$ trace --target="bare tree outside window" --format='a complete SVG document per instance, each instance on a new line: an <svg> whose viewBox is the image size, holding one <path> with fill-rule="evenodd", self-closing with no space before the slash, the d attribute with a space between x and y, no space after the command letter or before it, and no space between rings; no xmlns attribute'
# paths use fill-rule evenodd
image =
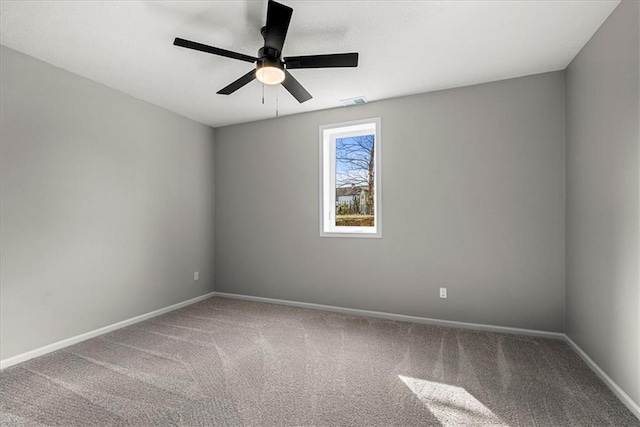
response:
<svg viewBox="0 0 640 427"><path fill-rule="evenodd" d="M349 137L336 138L336 180L336 207L335 226L364 226L369 227L374 226L375 220L374 216L375 208L374 204L375 198L375 141L374 134Z"/></svg>

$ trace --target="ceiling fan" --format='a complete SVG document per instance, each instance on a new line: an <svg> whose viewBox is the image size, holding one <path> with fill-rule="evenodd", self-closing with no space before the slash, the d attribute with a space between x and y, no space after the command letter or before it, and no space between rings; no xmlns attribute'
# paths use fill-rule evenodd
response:
<svg viewBox="0 0 640 427"><path fill-rule="evenodd" d="M313 68L358 67L358 53L348 53L281 57L283 47L292 15L293 9L277 2L269 0L268 4L266 26L262 27L261 32L265 42L263 47L259 49L257 58L247 55L175 37L174 45L257 64L255 68L232 83L217 92L218 94L229 95L252 81L256 79L265 84L270 85L282 84L300 103L307 101L313 97L287 70L291 69Z"/></svg>

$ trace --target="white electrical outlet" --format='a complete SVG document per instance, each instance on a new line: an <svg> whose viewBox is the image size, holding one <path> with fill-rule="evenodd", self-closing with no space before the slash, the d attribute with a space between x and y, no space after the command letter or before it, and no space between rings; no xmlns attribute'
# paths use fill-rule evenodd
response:
<svg viewBox="0 0 640 427"><path fill-rule="evenodd" d="M198 281L199 279L199 273L197 270L195 273L194 271L193 278L194 276L194 281Z"/></svg>
<svg viewBox="0 0 640 427"><path fill-rule="evenodd" d="M440 288L439 293L439 297L445 299L447 298L447 288Z"/></svg>

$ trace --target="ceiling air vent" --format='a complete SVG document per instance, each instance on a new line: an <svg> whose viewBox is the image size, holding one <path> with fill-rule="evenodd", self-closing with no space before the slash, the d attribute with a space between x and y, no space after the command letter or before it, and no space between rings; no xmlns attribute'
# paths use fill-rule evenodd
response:
<svg viewBox="0 0 640 427"><path fill-rule="evenodd" d="M365 104L367 102L365 97L364 96L360 96L360 97L353 98L342 100L339 102L344 106L348 106Z"/></svg>

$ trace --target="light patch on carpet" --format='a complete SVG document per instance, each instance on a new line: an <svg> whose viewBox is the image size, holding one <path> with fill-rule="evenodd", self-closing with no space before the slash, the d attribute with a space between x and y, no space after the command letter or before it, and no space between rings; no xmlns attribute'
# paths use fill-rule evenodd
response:
<svg viewBox="0 0 640 427"><path fill-rule="evenodd" d="M399 375L400 379L427 407L443 426L476 425L507 425L489 409L464 389L456 386Z"/></svg>

